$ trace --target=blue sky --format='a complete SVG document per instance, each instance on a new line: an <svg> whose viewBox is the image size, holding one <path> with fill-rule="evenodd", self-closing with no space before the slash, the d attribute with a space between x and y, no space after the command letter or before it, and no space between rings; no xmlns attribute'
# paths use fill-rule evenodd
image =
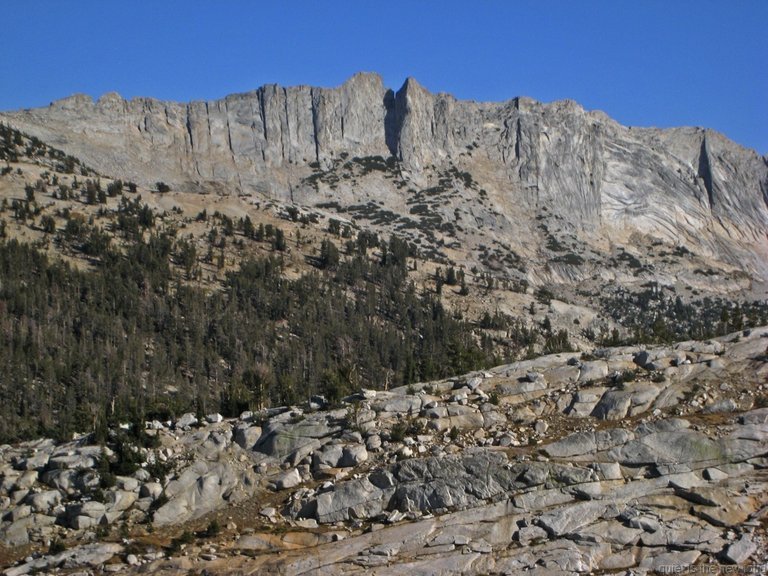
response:
<svg viewBox="0 0 768 576"><path fill-rule="evenodd" d="M763 154L768 154L768 0L605 0L509 0L371 1L367 0L311 1L161 0L99 1L23 0L4 12L0 49L0 110L48 105L50 101L79 92L96 96L115 90L125 97L146 96L182 101L216 98L268 84L336 86L357 71L378 71L388 86L396 89L411 75L427 88L474 100L503 100L523 94L545 102L570 97L589 109L601 109L623 124L646 126L696 125L710 127Z"/></svg>

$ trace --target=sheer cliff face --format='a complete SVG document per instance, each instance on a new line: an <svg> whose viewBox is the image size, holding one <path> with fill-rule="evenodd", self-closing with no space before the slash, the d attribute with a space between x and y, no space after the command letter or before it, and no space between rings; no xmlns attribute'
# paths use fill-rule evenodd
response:
<svg viewBox="0 0 768 576"><path fill-rule="evenodd" d="M344 151L361 155L389 155L385 140L385 89L377 76L357 75L336 90L301 86L288 88L270 85L249 93L232 95L217 101L184 104L141 98L126 101L115 94L107 94L95 102L84 96L74 96L51 104L48 108L31 110L4 116L10 123L76 154L100 172L146 184L161 180L177 187L208 188L236 191L285 192L285 181L279 177L316 161L324 162Z"/></svg>
<svg viewBox="0 0 768 576"><path fill-rule="evenodd" d="M127 101L111 93L96 101L77 95L42 108L2 114L0 119L79 157L100 172L149 185L162 180L176 189L264 194L280 200L316 203L338 195L342 201L357 202L375 195L378 202L397 210L404 208L409 193L433 185L439 174L451 169L469 174L476 185L460 187L461 204L452 200L451 208L472 203L480 189L488 195L490 207L473 209L477 224L497 229L501 235L527 228L519 219L541 215L558 220L559 229L611 238L613 231L643 233L681 244L693 238L709 253L730 253L732 261L751 251L757 269L766 250L768 223L768 162L714 132L690 128L665 130L624 128L599 112L588 112L569 100L545 105L523 97L499 104L459 101L449 95L430 93L410 78L397 93L385 88L377 74L358 74L336 89L270 86L215 101L181 104L141 98ZM363 181L322 190L306 182L313 173L335 170L341 157L396 156L400 175L408 186Z"/></svg>

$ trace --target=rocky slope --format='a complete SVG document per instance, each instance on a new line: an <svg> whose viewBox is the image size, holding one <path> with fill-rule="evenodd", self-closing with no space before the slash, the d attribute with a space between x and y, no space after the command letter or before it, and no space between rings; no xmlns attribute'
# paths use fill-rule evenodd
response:
<svg viewBox="0 0 768 576"><path fill-rule="evenodd" d="M683 246L715 263L725 278L737 268L763 280L768 276L768 165L765 159L709 130L686 128L668 130L625 128L599 112L588 112L570 100L544 104L523 97L497 104L460 101L446 94L432 94L410 78L396 93L384 87L377 74L358 74L337 89L269 86L215 101L184 104L139 98L128 101L109 93L95 102L84 96L72 96L44 108L1 114L0 119L84 160L99 172L149 185L162 180L174 189L264 195L280 201L340 210L354 221L369 221L410 235L438 254L469 264L498 259L505 274L538 282L587 280L602 273L604 255L621 245L642 258L654 241ZM673 284L674 274L660 271L656 275ZM535 263L526 269L517 261L522 257ZM481 258L482 246L495 254Z"/></svg>
<svg viewBox="0 0 768 576"><path fill-rule="evenodd" d="M212 249L211 235L226 217L286 228L296 244L285 256L287 276L304 274L322 241L342 242L369 231L403 236L418 249L409 272L420 290L433 291L457 314L473 318L499 341L512 338L512 327L556 326L585 350L531 359L451 379L389 390L362 390L335 407L316 397L307 405L272 408L230 419L201 414L112 429L99 445L91 435L60 443L47 439L0 448L0 564L8 575L54 570L165 574L203 572L220 574L451 573L649 573L723 563L765 567L768 442L768 328L745 330L719 339L655 347L592 348L614 325L631 327L634 315L660 322L659 329L697 319L724 327L746 326L756 318L733 304L720 308L703 296L764 297L768 270L768 165L765 159L706 129L630 129L568 101L543 104L522 97L505 103L462 102L444 94L431 94L412 79L394 93L375 75L362 74L335 89L267 87L218 101L181 104L107 95L96 101L77 95L42 109L0 114L0 120L56 146L85 163L18 134L7 148L0 184L2 235L41 246L84 267L90 265L62 248L61 233L46 232L44 220L65 231L71 214L113 232L124 190L93 203L78 176L131 179L164 227L178 229L203 253ZM235 233L219 265L200 260L198 281L214 289L248 250L271 254L269 246ZM448 265L466 274L469 294L437 286ZM171 192L149 192L162 180Z"/></svg>
<svg viewBox="0 0 768 576"><path fill-rule="evenodd" d="M379 392L363 390L331 408L318 398L308 405L277 408L226 421L214 414L200 421L190 413L173 422L147 422L146 434L158 440L152 448L133 447L141 463L137 471L104 484L104 459L116 460L118 430L106 447L92 446L86 437L60 445L48 439L0 448L0 537L6 547L5 559L28 555L3 573L12 576L59 567L72 570L90 566L98 572L176 574L205 570L211 574L395 574L405 570L420 574L509 574L524 571L547 574L662 572L694 565L710 570L717 564L740 564L765 571L768 518L768 328L760 328L705 342L685 342L662 348L616 348L542 357L444 381Z"/></svg>

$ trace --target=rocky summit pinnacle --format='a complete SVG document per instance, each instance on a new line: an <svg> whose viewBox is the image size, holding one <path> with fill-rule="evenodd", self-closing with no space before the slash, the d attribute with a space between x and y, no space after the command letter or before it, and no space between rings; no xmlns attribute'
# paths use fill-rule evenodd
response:
<svg viewBox="0 0 768 576"><path fill-rule="evenodd" d="M693 243L699 252L740 267L762 278L768 277L768 160L713 131L697 128L626 128L599 112L587 111L571 100L544 104L525 97L494 104L459 100L448 94L433 94L410 77L397 92L386 88L378 74L360 73L336 88L264 86L251 92L231 95L219 100L178 103L145 98L126 100L111 92L94 101L82 94L54 102L48 107L0 114L1 120L82 159L100 173L149 185L161 180L177 190L263 195L275 200L313 206L335 202L352 205L373 201L396 214L407 213L416 193L454 188L461 198L446 198L439 208L441 218L451 218L474 198L472 223L507 239L533 236L529 224L533 217L554 219L558 230L578 235L581 240L612 242L637 233L680 245ZM338 171L345 158L391 158L396 178L383 178L373 170L347 178ZM531 250L518 242L513 249L526 257Z"/></svg>

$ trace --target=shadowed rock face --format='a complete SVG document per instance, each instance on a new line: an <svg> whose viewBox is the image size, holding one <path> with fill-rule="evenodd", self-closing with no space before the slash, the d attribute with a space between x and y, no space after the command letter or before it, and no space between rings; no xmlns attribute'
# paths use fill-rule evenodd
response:
<svg viewBox="0 0 768 576"><path fill-rule="evenodd" d="M611 238L610 230L633 230L679 244L694 237L705 253L724 255L734 263L747 251L757 252L753 270L764 277L768 271L761 262L768 251L765 232L768 227L768 164L765 159L712 131L695 128L641 129L623 127L600 112L588 112L570 100L544 104L522 97L498 104L460 101L447 94L431 94L410 77L396 93L384 87L378 74L357 74L337 88L267 86L219 100L186 104L139 98L128 101L109 93L95 102L82 94L54 102L49 107L2 114L2 120L77 156L102 173L150 185L162 180L177 189L265 194L279 200L316 204L334 197L350 203L365 201L370 182L324 194L307 180L317 170L334 170L334 161L344 157L395 156L409 191L433 185L435 173L451 169L470 176L476 184L461 191L465 198L485 190L499 211L482 218L482 225L507 235L521 218L543 213L558 219L563 229ZM400 212L407 193L393 183L375 183L375 199Z"/></svg>

